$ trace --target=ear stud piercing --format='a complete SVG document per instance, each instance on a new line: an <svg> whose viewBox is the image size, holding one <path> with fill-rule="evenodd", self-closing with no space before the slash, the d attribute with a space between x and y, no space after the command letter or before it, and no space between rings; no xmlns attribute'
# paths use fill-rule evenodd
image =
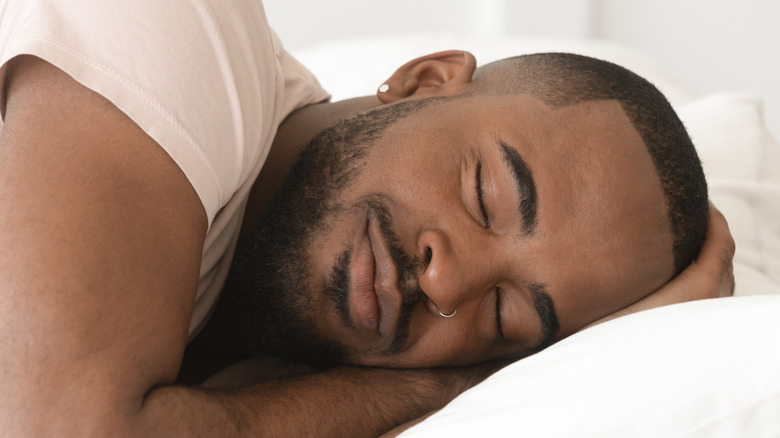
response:
<svg viewBox="0 0 780 438"><path fill-rule="evenodd" d="M379 87L378 91L381 93L385 93L388 92L390 88L388 84L383 84Z"/></svg>

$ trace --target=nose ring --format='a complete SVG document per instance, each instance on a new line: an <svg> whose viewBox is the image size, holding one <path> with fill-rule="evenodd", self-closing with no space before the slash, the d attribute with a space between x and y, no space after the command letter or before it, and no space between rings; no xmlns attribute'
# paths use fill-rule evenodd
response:
<svg viewBox="0 0 780 438"><path fill-rule="evenodd" d="M438 311L439 315L445 318L450 318L456 315L457 310L452 310L454 311L450 314L445 314L439 310Z"/></svg>
<svg viewBox="0 0 780 438"><path fill-rule="evenodd" d="M444 314L439 308L432 300L431 303L436 309L440 316L444 317L445 318L449 318L454 317L457 311L456 309L450 314Z"/></svg>

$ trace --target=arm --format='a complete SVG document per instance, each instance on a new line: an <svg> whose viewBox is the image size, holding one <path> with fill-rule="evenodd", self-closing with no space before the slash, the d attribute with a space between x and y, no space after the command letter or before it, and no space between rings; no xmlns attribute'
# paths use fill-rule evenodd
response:
<svg viewBox="0 0 780 438"><path fill-rule="evenodd" d="M399 424L412 420L443 406L464 390L480 381L496 368L489 366L478 366L467 369L404 370L373 368L341 367L324 373L296 376L222 392L214 390L201 390L170 386L154 391L148 399L146 425L152 425L151 431L158 432L164 430L172 436L260 436L375 437ZM140 434L146 437L151 430L145 430Z"/></svg>
<svg viewBox="0 0 780 438"><path fill-rule="evenodd" d="M732 264L735 251L735 243L731 235L725 217L710 203L710 213L706 238L698 259L676 277L660 289L637 302L590 325L595 325L625 315L666 305L701 299L724 297L733 295L735 284Z"/></svg>
<svg viewBox="0 0 780 438"><path fill-rule="evenodd" d="M207 391L173 386L183 352L199 274L200 256L207 224L201 202L181 171L157 144L111 104L50 65L35 58L21 57L9 63L4 106L5 124L0 139L0 371L0 429L10 436L215 436L267 435L282 436L328 435L351 436L372 435L438 407L483 377L476 372L367 370L337 371L227 392Z"/></svg>

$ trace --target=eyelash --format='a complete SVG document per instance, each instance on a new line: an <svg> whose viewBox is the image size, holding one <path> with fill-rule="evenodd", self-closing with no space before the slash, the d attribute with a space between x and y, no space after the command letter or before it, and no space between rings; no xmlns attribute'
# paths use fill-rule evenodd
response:
<svg viewBox="0 0 780 438"><path fill-rule="evenodd" d="M483 196L482 184L481 169L482 169L481 162L478 162L476 168L476 189L478 204L479 208L484 220L484 228L490 228L490 223L487 211L484 203Z"/></svg>
<svg viewBox="0 0 780 438"><path fill-rule="evenodd" d="M478 162L476 168L476 190L479 209L483 217L485 229L491 226L486 208L484 203L482 185L481 168L481 162ZM496 328L500 341L505 341L502 325L501 310L501 289L497 287L495 288L496 294L495 316Z"/></svg>
<svg viewBox="0 0 780 438"><path fill-rule="evenodd" d="M498 334L500 341L505 341L502 324L501 311L501 290L498 286L495 290L496 292L496 304L495 308L496 316L495 314L496 326L496 330Z"/></svg>

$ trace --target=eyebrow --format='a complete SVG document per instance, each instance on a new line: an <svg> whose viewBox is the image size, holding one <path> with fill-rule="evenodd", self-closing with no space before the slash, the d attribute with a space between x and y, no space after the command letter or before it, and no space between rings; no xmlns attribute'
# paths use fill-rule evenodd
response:
<svg viewBox="0 0 780 438"><path fill-rule="evenodd" d="M523 222L521 229L521 235L527 236L531 234L535 231L537 223L537 192L531 170L516 148L511 146L501 139L498 140L502 153L503 159L515 181L519 199L519 209Z"/></svg>

